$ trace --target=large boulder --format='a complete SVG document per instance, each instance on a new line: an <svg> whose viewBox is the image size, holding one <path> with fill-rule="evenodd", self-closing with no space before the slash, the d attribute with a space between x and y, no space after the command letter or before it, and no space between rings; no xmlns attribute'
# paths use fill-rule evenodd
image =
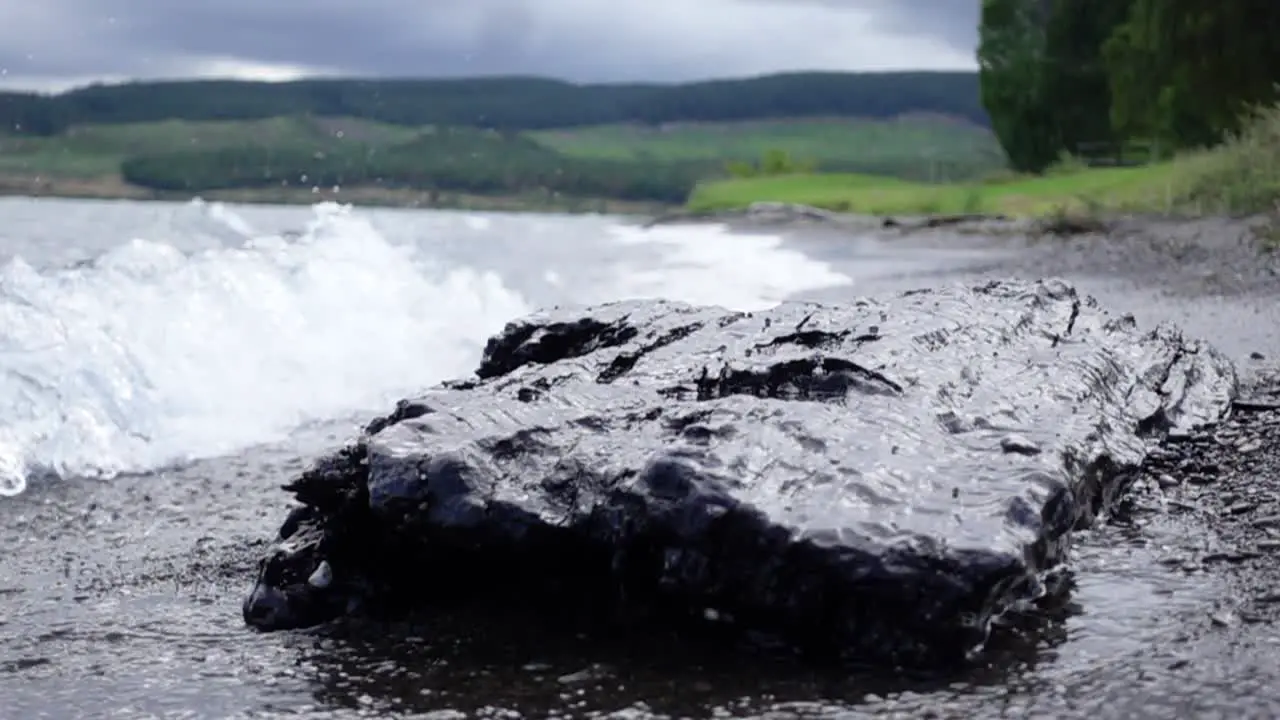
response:
<svg viewBox="0 0 1280 720"><path fill-rule="evenodd" d="M487 345L475 378L433 388L370 425L364 436L287 485L301 503L288 517L244 608L246 622L263 630L312 625L350 611L358 600L392 595L428 607L434 595L472 592L525 605L543 597L710 617L805 649L900 665L957 660L982 643L994 616L1045 594L1045 574L1064 560L1071 531L1094 519L1135 474L1149 449L1166 435L1220 420L1229 411L1237 383L1233 366L1221 353L1167 325L1141 332L1131 317L1112 317L1060 280L924 290L837 305L789 303L755 314L653 300L542 312L510 324Z"/></svg>

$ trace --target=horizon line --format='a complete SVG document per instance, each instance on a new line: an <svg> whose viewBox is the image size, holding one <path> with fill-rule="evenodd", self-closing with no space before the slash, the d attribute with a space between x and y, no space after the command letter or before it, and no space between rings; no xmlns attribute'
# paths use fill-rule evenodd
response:
<svg viewBox="0 0 1280 720"><path fill-rule="evenodd" d="M373 76L326 74L307 75L280 79L204 76L113 79L94 80L84 84L49 91L0 88L0 95L17 95L55 97L97 88L115 88L140 85L158 85L212 83L252 85L286 85L308 83L351 82L376 83L456 83L486 81L536 81L554 83L579 88L620 87L676 87L729 82L749 82L763 79L809 75L822 76L960 75L978 75L977 69L916 69L870 70L787 70L749 75L719 76L679 81L635 80L581 82L549 75L509 74Z"/></svg>

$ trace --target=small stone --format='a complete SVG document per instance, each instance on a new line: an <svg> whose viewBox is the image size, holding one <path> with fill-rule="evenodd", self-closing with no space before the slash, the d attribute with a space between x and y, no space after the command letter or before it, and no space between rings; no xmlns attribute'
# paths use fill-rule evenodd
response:
<svg viewBox="0 0 1280 720"><path fill-rule="evenodd" d="M332 583L333 579L333 575L331 567L328 561L321 561L310 576L308 578L307 583L310 587L321 590L328 588Z"/></svg>
<svg viewBox="0 0 1280 720"><path fill-rule="evenodd" d="M1203 563L1214 563L1221 562L1238 563L1259 557L1257 553L1236 551L1227 551L1207 554L1203 559Z"/></svg>
<svg viewBox="0 0 1280 720"><path fill-rule="evenodd" d="M1244 453L1250 453L1256 451L1262 447L1261 441L1256 439L1250 439L1242 442L1236 446L1238 451Z"/></svg>
<svg viewBox="0 0 1280 720"><path fill-rule="evenodd" d="M1261 552L1274 552L1280 550L1280 540L1263 540L1256 543L1255 547Z"/></svg>
<svg viewBox="0 0 1280 720"><path fill-rule="evenodd" d="M1027 439L1019 435L1013 434L1005 436L1001 441L1000 445L1003 452L1008 453L1014 453L1024 455L1037 455L1041 453L1041 449Z"/></svg>
<svg viewBox="0 0 1280 720"><path fill-rule="evenodd" d="M1212 624L1218 627L1233 627L1239 619L1231 613L1227 612L1219 612L1211 615L1210 618Z"/></svg>
<svg viewBox="0 0 1280 720"><path fill-rule="evenodd" d="M1160 487L1167 489L1176 487L1180 484L1179 481L1169 474L1162 474L1158 477L1157 481Z"/></svg>
<svg viewBox="0 0 1280 720"><path fill-rule="evenodd" d="M595 664L577 672L564 675L556 679L559 683L567 685L574 685L598 681L606 678L611 674L608 668L602 665Z"/></svg>

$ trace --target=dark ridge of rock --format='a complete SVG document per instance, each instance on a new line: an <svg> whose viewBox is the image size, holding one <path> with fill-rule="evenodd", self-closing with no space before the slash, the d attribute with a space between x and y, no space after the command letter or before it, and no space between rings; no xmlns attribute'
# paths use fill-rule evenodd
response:
<svg viewBox="0 0 1280 720"><path fill-rule="evenodd" d="M400 405L349 449L323 460L287 487L304 506L289 517L245 607L245 621L261 630L312 625L348 612L357 601L393 599L426 607L446 595L642 612L665 618L705 616L806 651L898 666L956 662L983 642L992 617L1044 594L1044 574L1064 559L1071 531L1093 520L1137 474L1150 448L1167 436L1221 420L1235 399L1237 375L1224 355L1166 325L1141 333L1131 317L1111 317L1064 282L1046 281L918 291L839 306L793 303L751 314L670 302L636 301L544 312L512 323L488 343L476 379L444 384Z"/></svg>

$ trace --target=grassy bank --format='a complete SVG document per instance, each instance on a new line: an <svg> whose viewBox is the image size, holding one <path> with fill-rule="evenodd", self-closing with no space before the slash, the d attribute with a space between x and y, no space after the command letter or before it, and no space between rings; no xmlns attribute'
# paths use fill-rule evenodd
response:
<svg viewBox="0 0 1280 720"><path fill-rule="evenodd" d="M702 211L740 208L759 201L777 201L811 205L825 209L879 215L984 213L989 214L1031 215L1101 206L1168 204L1176 169L1171 163L1137 168L1090 169L1031 178L1005 178L983 182L936 184L903 181L863 174L809 174L727 180L701 184L688 202L691 209Z"/></svg>
<svg viewBox="0 0 1280 720"><path fill-rule="evenodd" d="M1240 134L1209 150L1187 153L1169 161L1140 167L1091 169L1068 162L1039 177L995 176L984 181L946 184L911 182L861 174L814 173L735 179L701 183L687 203L692 211L734 210L762 200L797 203L833 210L878 215L922 215L946 213L975 213L1032 216L1061 213L1134 212L1197 214L1277 211L1280 198L1280 108L1266 108L1253 115Z"/></svg>

